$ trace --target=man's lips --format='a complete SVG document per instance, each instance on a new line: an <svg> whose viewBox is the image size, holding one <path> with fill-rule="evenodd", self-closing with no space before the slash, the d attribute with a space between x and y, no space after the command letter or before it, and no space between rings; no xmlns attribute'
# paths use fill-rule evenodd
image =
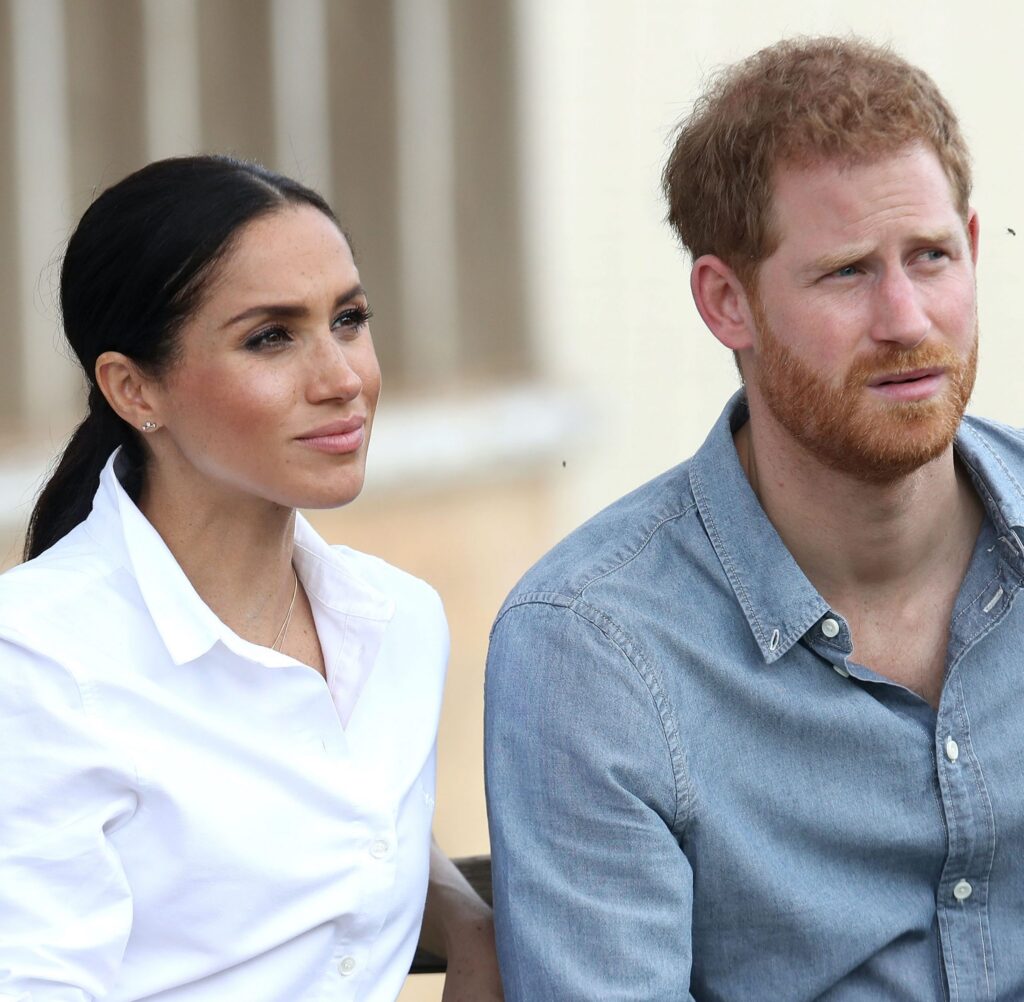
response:
<svg viewBox="0 0 1024 1002"><path fill-rule="evenodd" d="M297 437L297 441L317 450L333 454L343 454L357 451L364 442L366 418L360 414L349 418L328 423L302 435Z"/></svg>
<svg viewBox="0 0 1024 1002"><path fill-rule="evenodd" d="M895 401L913 401L924 400L934 395L942 385L946 371L944 367L932 367L899 373L890 373L872 378L867 384L869 388L880 395Z"/></svg>
<svg viewBox="0 0 1024 1002"><path fill-rule="evenodd" d="M913 370L906 372L881 375L870 380L868 385L872 387L878 387L887 385L907 383L942 375L945 370L941 367L933 367Z"/></svg>

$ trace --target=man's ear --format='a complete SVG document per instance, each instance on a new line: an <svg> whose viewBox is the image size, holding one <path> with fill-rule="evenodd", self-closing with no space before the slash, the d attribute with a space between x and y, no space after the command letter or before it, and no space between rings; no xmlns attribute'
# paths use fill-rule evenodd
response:
<svg viewBox="0 0 1024 1002"><path fill-rule="evenodd" d="M967 233L970 246L972 261L976 267L978 259L980 228L979 220L977 210L970 208L967 224Z"/></svg>
<svg viewBox="0 0 1024 1002"><path fill-rule="evenodd" d="M694 261L691 272L691 290L695 304L702 318L715 337L724 345L735 352L751 347L754 343L754 321L745 289L732 268L716 255L702 255Z"/></svg>
<svg viewBox="0 0 1024 1002"><path fill-rule="evenodd" d="M112 409L124 420L137 429L142 429L147 422L158 428L162 423L156 407L152 390L153 380L145 374L131 358L119 352L109 351L101 354L96 360L95 375L97 384Z"/></svg>

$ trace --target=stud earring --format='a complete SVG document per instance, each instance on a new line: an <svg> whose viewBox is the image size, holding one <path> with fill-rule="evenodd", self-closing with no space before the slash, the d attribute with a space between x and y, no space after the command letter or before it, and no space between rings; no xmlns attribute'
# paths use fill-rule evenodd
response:
<svg viewBox="0 0 1024 1002"><path fill-rule="evenodd" d="M146 420L141 426L141 430L146 433L154 431L158 428L158 424L154 421L150 420Z"/></svg>

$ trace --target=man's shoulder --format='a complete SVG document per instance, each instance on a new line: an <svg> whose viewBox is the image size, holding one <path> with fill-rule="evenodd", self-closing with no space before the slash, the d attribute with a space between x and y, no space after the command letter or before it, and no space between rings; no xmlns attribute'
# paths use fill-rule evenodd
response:
<svg viewBox="0 0 1024 1002"><path fill-rule="evenodd" d="M1024 428L1017 427L992 419L968 414L964 416L961 428L961 437L965 436L979 440L1005 453L1007 458L1024 464Z"/></svg>
<svg viewBox="0 0 1024 1002"><path fill-rule="evenodd" d="M571 605L585 590L593 589L599 582L613 586L625 576L635 579L644 579L656 573L655 567L669 544L678 560L680 539L697 527L696 506L690 480L691 460L687 460L623 496L586 521L557 544L527 572L508 596L502 610L525 601L546 601L556 605Z"/></svg>
<svg viewBox="0 0 1024 1002"><path fill-rule="evenodd" d="M1007 516L1024 518L1024 430L995 420L968 415L964 417L958 435L957 444L959 453L981 479L988 490L1002 503L1011 505L1014 510L1005 512Z"/></svg>

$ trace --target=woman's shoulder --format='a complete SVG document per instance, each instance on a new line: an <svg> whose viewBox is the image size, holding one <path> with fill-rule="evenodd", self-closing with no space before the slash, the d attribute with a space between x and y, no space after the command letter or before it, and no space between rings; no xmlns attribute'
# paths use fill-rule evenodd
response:
<svg viewBox="0 0 1024 1002"><path fill-rule="evenodd" d="M79 526L40 555L0 574L0 636L35 648L41 644L48 647L61 635L96 622L99 611L109 612L121 566Z"/></svg>
<svg viewBox="0 0 1024 1002"><path fill-rule="evenodd" d="M346 545L332 545L333 554L356 576L383 596L394 602L397 609L414 609L424 614L444 616L442 602L438 592L426 581L376 556L356 550Z"/></svg>
<svg viewBox="0 0 1024 1002"><path fill-rule="evenodd" d="M440 604L440 599L436 590L425 580L388 562L380 557L357 550L342 544L336 544L330 547L337 557L369 585L391 598L404 597L415 597L429 604Z"/></svg>

